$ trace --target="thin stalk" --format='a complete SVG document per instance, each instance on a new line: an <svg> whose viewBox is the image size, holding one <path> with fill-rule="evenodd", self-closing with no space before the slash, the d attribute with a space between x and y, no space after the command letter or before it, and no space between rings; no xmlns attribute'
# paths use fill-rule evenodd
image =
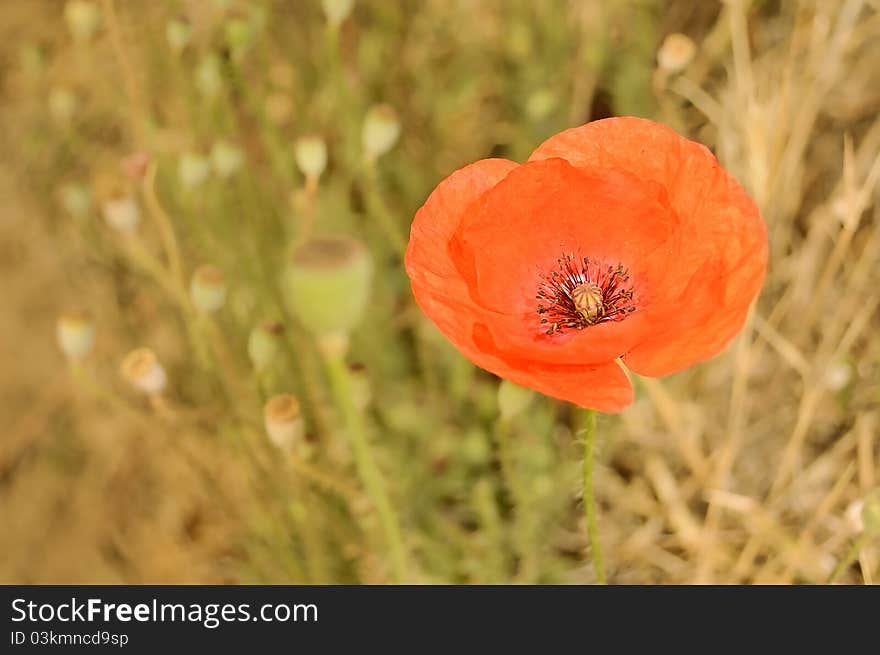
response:
<svg viewBox="0 0 880 655"><path fill-rule="evenodd" d="M368 495L378 514L384 535L390 550L393 574L397 582L402 583L407 581L407 557L403 542L398 518L390 501L384 479L372 455L369 444L363 419L352 398L349 372L341 355L327 355L324 357L332 390L338 405L344 416L347 426L357 470Z"/></svg>
<svg viewBox="0 0 880 655"><path fill-rule="evenodd" d="M598 583L603 585L607 583L599 536L595 501L593 489L593 476L594 470L596 419L595 410L587 410L586 415L584 437L583 488L583 501L585 512L593 565L596 573Z"/></svg>
<svg viewBox="0 0 880 655"><path fill-rule="evenodd" d="M844 557L837 564L827 580L827 584L833 584L843 573L860 555L861 551L867 543L869 538L868 533L862 533L852 544Z"/></svg>

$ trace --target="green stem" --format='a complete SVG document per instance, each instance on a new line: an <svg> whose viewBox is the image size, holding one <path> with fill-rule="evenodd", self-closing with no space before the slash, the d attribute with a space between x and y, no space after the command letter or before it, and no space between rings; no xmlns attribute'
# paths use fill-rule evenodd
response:
<svg viewBox="0 0 880 655"><path fill-rule="evenodd" d="M868 533L862 533L852 544L843 559L840 560L828 578L827 584L833 584L843 573L859 556L861 551L868 541Z"/></svg>
<svg viewBox="0 0 880 655"><path fill-rule="evenodd" d="M599 537L595 500L593 490L593 480L595 449L596 416L594 410L587 410L585 423L584 442L583 483L583 502L585 511L593 565L596 572L598 584L607 584Z"/></svg>
<svg viewBox="0 0 880 655"><path fill-rule="evenodd" d="M378 514L385 538L390 548L393 572L398 583L407 582L407 560L398 519L390 501L384 479L372 456L362 416L352 400L349 372L344 361L344 356L324 356L329 379L337 403L344 415L350 437L354 457L360 478Z"/></svg>

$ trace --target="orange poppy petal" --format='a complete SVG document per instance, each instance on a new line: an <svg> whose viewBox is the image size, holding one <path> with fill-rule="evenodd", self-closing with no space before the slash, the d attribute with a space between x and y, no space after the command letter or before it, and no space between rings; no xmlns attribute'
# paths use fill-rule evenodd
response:
<svg viewBox="0 0 880 655"><path fill-rule="evenodd" d="M501 159L484 159L467 166L453 173L439 184L416 214L411 227L411 234L405 257L405 265L416 301L444 334L457 345L468 342L471 337L474 318L480 311L471 300L467 284L461 277L449 255L447 244L469 205L504 178L509 172L519 165L514 162Z"/></svg>
<svg viewBox="0 0 880 655"><path fill-rule="evenodd" d="M470 207L451 241L452 255L471 290L475 303L493 312L493 319L486 324L500 350L522 358L553 363L606 363L618 357L647 336L652 327L644 311L657 290L650 288L668 266L671 239L676 235L677 218L664 203L664 193L658 185L647 185L617 169L577 169L559 158L522 165ZM558 270L558 258L568 254L613 266L619 263L626 267L634 284L636 312L617 322L607 322L578 331L547 335L548 325L542 325L536 295L543 276Z"/></svg>
<svg viewBox="0 0 880 655"><path fill-rule="evenodd" d="M549 139L531 154L530 162L562 157L575 166L587 169L597 166L619 167L644 180L659 184L668 191L669 202L681 220L680 247L663 278L663 295L654 306L651 318L657 329L651 336L633 347L624 359L628 367L643 375L658 376L677 371L717 354L742 326L749 305L759 291L764 279L768 254L766 228L755 205L736 180L725 171L706 147L686 139L667 127L645 119L622 117L597 121L565 131Z"/></svg>
<svg viewBox="0 0 880 655"><path fill-rule="evenodd" d="M633 401L633 388L623 369L614 361L596 365L558 365L520 360L509 360L497 352L497 347L486 325L477 322L472 339L473 347L459 347L462 352L475 364L501 377L554 398L571 402L583 407L609 413L620 412Z"/></svg>

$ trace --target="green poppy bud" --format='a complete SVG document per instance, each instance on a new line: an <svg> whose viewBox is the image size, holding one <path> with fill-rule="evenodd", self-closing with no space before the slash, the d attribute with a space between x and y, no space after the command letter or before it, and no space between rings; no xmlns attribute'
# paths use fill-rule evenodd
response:
<svg viewBox="0 0 880 655"><path fill-rule="evenodd" d="M95 335L94 323L89 314L82 312L68 312L59 317L56 330L58 342L62 351L70 360L75 361L81 360L86 357L93 347Z"/></svg>
<svg viewBox="0 0 880 655"><path fill-rule="evenodd" d="M401 126L394 108L386 104L373 107L369 110L364 121L362 133L362 144L367 159L372 161L387 153L394 145L398 139L401 131Z"/></svg>
<svg viewBox="0 0 880 655"><path fill-rule="evenodd" d="M48 101L49 111L53 119L62 124L67 123L71 121L78 107L78 101L74 93L65 88L56 88L51 90Z"/></svg>
<svg viewBox="0 0 880 655"><path fill-rule="evenodd" d="M294 151L296 162L303 175L308 179L317 181L326 168L328 158L326 145L323 139L319 136L305 136L298 139L295 144Z"/></svg>
<svg viewBox="0 0 880 655"><path fill-rule="evenodd" d="M219 141L214 144L211 153L211 160L215 171L220 178L225 179L230 177L240 169L244 161L244 156L241 149L225 141Z"/></svg>
<svg viewBox="0 0 880 655"><path fill-rule="evenodd" d="M350 14L354 5L354 0L322 0L321 4L326 17L329 24L334 27L338 27Z"/></svg>
<svg viewBox="0 0 880 655"><path fill-rule="evenodd" d="M249 336L247 346L248 354L254 369L259 372L264 370L271 366L276 359L280 351L285 327L281 323L273 322L267 322L253 328Z"/></svg>
<svg viewBox="0 0 880 655"><path fill-rule="evenodd" d="M180 55L186 48L190 42L192 37L192 27L184 18L176 18L171 20L167 23L165 32L167 41L172 52L176 55Z"/></svg>
<svg viewBox="0 0 880 655"><path fill-rule="evenodd" d="M223 85L223 76L220 61L216 55L211 54L203 58L196 70L195 77L196 86L205 97L212 98L217 96L221 90Z"/></svg>
<svg viewBox="0 0 880 655"><path fill-rule="evenodd" d="M286 393L274 396L264 405L264 423L267 435L274 445L286 453L290 453L303 443L305 432L305 426L300 409L300 404L295 396Z"/></svg>
<svg viewBox="0 0 880 655"><path fill-rule="evenodd" d="M372 266L368 252L360 242L346 237L326 237L312 239L296 249L286 270L284 282L287 302L291 311L307 329L319 339L330 339L347 336L362 318L369 296Z"/></svg>
<svg viewBox="0 0 880 655"><path fill-rule="evenodd" d="M196 308L207 313L212 313L218 310L224 305L226 298L226 287L223 273L216 267L209 265L203 265L196 270L191 280L191 297Z"/></svg>
<svg viewBox="0 0 880 655"><path fill-rule="evenodd" d="M180 156L178 167L178 174L181 185L186 188L191 189L198 187L206 181L210 173L210 162L205 156L195 153L187 152Z"/></svg>
<svg viewBox="0 0 880 655"><path fill-rule="evenodd" d="M59 197L61 205L66 212L75 218L83 218L87 216L92 207L93 198L88 188L80 184L67 184L61 188Z"/></svg>
<svg viewBox="0 0 880 655"><path fill-rule="evenodd" d="M64 7L64 17L69 30L75 41L83 43L90 41L96 32L101 22L101 12L95 3L87 0L69 0Z"/></svg>

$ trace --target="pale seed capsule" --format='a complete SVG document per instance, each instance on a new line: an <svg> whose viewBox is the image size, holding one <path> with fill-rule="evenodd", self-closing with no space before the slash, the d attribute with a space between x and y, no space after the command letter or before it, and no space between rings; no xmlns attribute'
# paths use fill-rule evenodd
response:
<svg viewBox="0 0 880 655"><path fill-rule="evenodd" d="M364 121L362 132L362 144L367 160L374 160L380 157L391 149L399 138L401 130L400 123L394 108L386 104L373 107L369 110Z"/></svg>
<svg viewBox="0 0 880 655"><path fill-rule="evenodd" d="M187 152L180 156L178 167L178 176L181 184L184 188L193 189L199 186L205 182L209 176L210 172L210 161L204 156L200 154L191 152Z"/></svg>
<svg viewBox="0 0 880 655"><path fill-rule="evenodd" d="M223 87L223 76L219 59L216 55L211 54L204 57L196 69L195 78L196 85L198 89L205 97L212 98L217 96Z"/></svg>
<svg viewBox="0 0 880 655"><path fill-rule="evenodd" d="M241 167L244 161L244 156L241 149L225 141L218 141L213 146L211 152L211 160L214 170L220 178L227 179L236 173Z"/></svg>
<svg viewBox="0 0 880 655"><path fill-rule="evenodd" d="M323 139L319 136L312 135L299 138L296 142L294 148L295 160L300 170L307 179L313 180L317 181L326 168L328 157L326 144Z"/></svg>
<svg viewBox="0 0 880 655"><path fill-rule="evenodd" d="M322 0L322 7L329 24L334 27L338 27L350 14L354 5L354 0Z"/></svg>
<svg viewBox="0 0 880 655"><path fill-rule="evenodd" d="M64 17L70 32L76 42L86 42L91 40L100 25L101 19L101 11L95 3L87 0L69 0L64 7Z"/></svg>
<svg viewBox="0 0 880 655"><path fill-rule="evenodd" d="M220 309L225 303L227 291L224 275L219 269L211 265L203 265L198 268L193 275L190 289L193 302L197 309L207 313L213 313Z"/></svg>
<svg viewBox="0 0 880 655"><path fill-rule="evenodd" d="M281 323L273 322L267 322L253 328L248 338L247 351L254 369L259 372L267 369L275 362L279 354L284 333L284 327Z"/></svg>
<svg viewBox="0 0 880 655"><path fill-rule="evenodd" d="M669 73L677 73L683 70L690 64L696 53L696 44L687 36L680 33L672 33L665 38L657 54L657 60L659 68Z"/></svg>
<svg viewBox="0 0 880 655"><path fill-rule="evenodd" d="M501 418L505 420L511 420L526 410L533 400L536 392L518 385L507 380L502 380L498 388L498 407Z"/></svg>
<svg viewBox="0 0 880 655"><path fill-rule="evenodd" d="M176 18L171 20L167 23L165 32L167 41L172 52L176 55L180 55L186 48L190 42L192 37L192 27L184 18Z"/></svg>
<svg viewBox="0 0 880 655"><path fill-rule="evenodd" d="M286 393L274 396L264 405L264 423L266 432L271 442L285 453L292 453L303 441L305 433L305 425L301 414L299 402L295 396Z"/></svg>
<svg viewBox="0 0 880 655"><path fill-rule="evenodd" d="M114 229L125 234L132 234L135 230L140 221L140 209L135 199L131 194L109 198L102 203L102 213L106 222Z"/></svg>
<svg viewBox="0 0 880 655"><path fill-rule="evenodd" d="M122 361L120 369L123 378L127 380L134 388L146 394L153 395L161 393L165 387L168 380L164 369L158 360L154 352L148 348L138 348L128 353Z"/></svg>
<svg viewBox="0 0 880 655"><path fill-rule="evenodd" d="M91 210L93 201L91 193L88 188L80 184L67 184L60 189L60 203L65 211L75 218L83 218L87 216Z"/></svg>
<svg viewBox="0 0 880 655"><path fill-rule="evenodd" d="M62 314L57 321L56 332L59 345L66 357L72 361L78 361L84 359L92 349L95 337L95 328L93 320L89 314L75 311Z"/></svg>
<svg viewBox="0 0 880 655"><path fill-rule="evenodd" d="M299 247L293 254L284 275L285 298L290 309L304 326L318 338L330 341L346 337L362 318L369 298L372 269L372 265L368 252L360 242L346 237L325 237L312 239Z"/></svg>
<svg viewBox="0 0 880 655"><path fill-rule="evenodd" d="M69 90L65 88L56 88L50 91L48 102L49 111L53 119L60 123L65 124L71 121L78 107L78 101L76 96Z"/></svg>

